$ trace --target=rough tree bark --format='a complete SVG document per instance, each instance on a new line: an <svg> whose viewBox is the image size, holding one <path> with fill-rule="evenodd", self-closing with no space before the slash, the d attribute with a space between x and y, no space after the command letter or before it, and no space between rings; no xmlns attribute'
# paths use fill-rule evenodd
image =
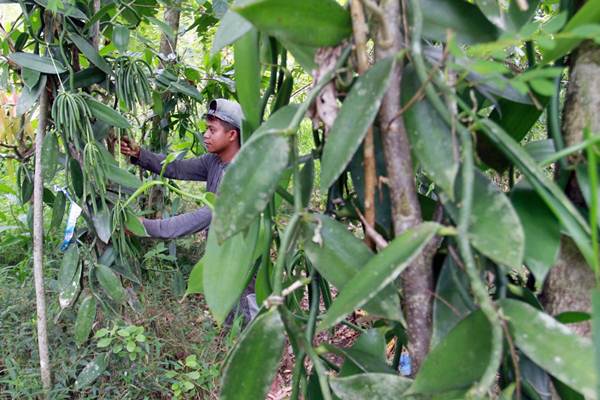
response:
<svg viewBox="0 0 600 400"><path fill-rule="evenodd" d="M34 180L33 203L33 266L35 290L36 294L37 331L41 378L44 390L47 391L51 388L51 374L49 360L46 309L44 285L43 264L43 188L42 165L42 146L47 124L48 104L48 95L45 88L40 95L39 108L39 117L35 143L35 161Z"/></svg>
<svg viewBox="0 0 600 400"><path fill-rule="evenodd" d="M176 62L177 52L177 40L180 23L181 9L181 1L175 0L166 8L163 16L165 22L171 29L174 34L172 38L164 32L161 36L160 45L160 52L161 64L164 69L168 65ZM160 152L165 151L168 139L169 129L168 123L170 119L169 113L161 117L154 117L152 131L157 133L157 139L151 149ZM155 217L161 217L164 201L164 192L161 186L156 186L151 189L149 197L148 207L155 211ZM162 95L162 100L165 105L172 97L169 92Z"/></svg>
<svg viewBox="0 0 600 400"><path fill-rule="evenodd" d="M562 131L566 147L571 146L583 141L583 129L588 126L593 133L600 133L600 64L600 47L590 41L581 44L571 60L571 66L563 116ZM552 268L547 277L543 288L542 301L548 313L553 315L566 311L591 311L591 301L590 294L595 282L593 271L587 264L570 238L563 237L561 241L560 253L556 265ZM567 194L571 200L577 203L582 202L581 197L575 175L573 175L567 188ZM577 324L572 324L568 326L579 334L587 336L591 335L591 326L589 322ZM584 160L582 154L575 154L568 159L570 165L575 165Z"/></svg>
<svg viewBox="0 0 600 400"><path fill-rule="evenodd" d="M396 118L401 108L400 93L403 65L399 62L393 71L388 90L383 100L379 115L390 191L394 229L396 236L422 222L421 210L417 195L409 141L402 118ZM432 325L433 285L432 257L425 250L407 269L401 276L401 284L404 310L406 317L409 349L412 359L413 375L417 372L429 349ZM400 0L380 0L382 15L387 21L382 25L382 29L389 29L389 33L383 32L377 41L376 55L378 60L395 55L403 48L404 40L402 30L403 24Z"/></svg>

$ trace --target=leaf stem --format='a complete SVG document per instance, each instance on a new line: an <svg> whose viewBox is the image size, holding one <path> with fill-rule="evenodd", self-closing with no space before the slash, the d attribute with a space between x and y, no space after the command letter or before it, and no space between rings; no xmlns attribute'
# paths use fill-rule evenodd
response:
<svg viewBox="0 0 600 400"><path fill-rule="evenodd" d="M593 263L592 268L595 274L597 287L600 287L600 271L599 256L600 254L598 240L598 175L596 154L594 146L586 146L589 181L591 196L589 207L590 211L589 216L589 223L591 230L591 236L593 256ZM592 139L592 135L589 128L585 127L583 133L586 142ZM595 136L596 138L600 138L600 136Z"/></svg>

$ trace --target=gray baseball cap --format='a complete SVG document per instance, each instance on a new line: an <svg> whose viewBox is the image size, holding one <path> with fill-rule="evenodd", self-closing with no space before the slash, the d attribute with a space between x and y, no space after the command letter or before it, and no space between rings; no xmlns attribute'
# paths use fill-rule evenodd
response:
<svg viewBox="0 0 600 400"><path fill-rule="evenodd" d="M242 120L244 117L241 107L237 102L220 98L222 99L214 99L210 101L206 114L204 114L204 118L209 116L213 116L234 126L239 129L241 129Z"/></svg>

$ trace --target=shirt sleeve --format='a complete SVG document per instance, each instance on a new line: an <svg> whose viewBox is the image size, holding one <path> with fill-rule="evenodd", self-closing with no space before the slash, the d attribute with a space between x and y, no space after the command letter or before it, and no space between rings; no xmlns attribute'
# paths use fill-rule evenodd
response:
<svg viewBox="0 0 600 400"><path fill-rule="evenodd" d="M210 165L210 161L208 155L202 155L204 156L189 159L177 160L171 162L166 168L163 176L170 179L201 181L206 181L208 176L208 172ZM132 163L157 174L160 174L162 167L162 163L165 158L165 155L154 153L141 148L139 158L131 157Z"/></svg>
<svg viewBox="0 0 600 400"><path fill-rule="evenodd" d="M212 217L212 213L208 207L204 207L195 211L178 215L170 218L158 219L144 219L143 224L149 236L159 239L174 239L201 231L207 228L210 224Z"/></svg>

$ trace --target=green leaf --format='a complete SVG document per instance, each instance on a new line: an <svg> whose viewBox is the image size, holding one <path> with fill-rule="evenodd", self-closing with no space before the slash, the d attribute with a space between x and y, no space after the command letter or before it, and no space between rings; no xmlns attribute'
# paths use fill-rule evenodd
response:
<svg viewBox="0 0 600 400"><path fill-rule="evenodd" d="M21 94L18 99L16 107L16 114L18 117L21 116L30 110L36 102L40 96L42 91L46 88L47 79L47 75L42 75L37 84L34 88L30 89L26 86L23 87Z"/></svg>
<svg viewBox="0 0 600 400"><path fill-rule="evenodd" d="M79 290L81 270L81 264L79 261L79 251L76 244L71 244L63 256L58 277L59 295L59 304L63 309L72 305L76 295Z"/></svg>
<svg viewBox="0 0 600 400"><path fill-rule="evenodd" d="M373 298L384 288L396 279L415 257L419 255L424 246L433 238L439 228L438 223L426 222L409 229L395 239L382 251L372 258L364 267L364 273L355 275L340 292L318 326L319 332L333 326L356 308L360 307Z"/></svg>
<svg viewBox="0 0 600 400"><path fill-rule="evenodd" d="M147 16L146 19L154 25L158 27L162 33L163 33L170 39L174 41L178 33L174 32L173 28L163 21L157 19L153 17Z"/></svg>
<svg viewBox="0 0 600 400"><path fill-rule="evenodd" d="M321 162L321 190L324 194L345 169L359 147L378 112L383 96L387 90L390 77L395 63L393 57L380 61L359 78L350 90L332 127L324 147Z"/></svg>
<svg viewBox="0 0 600 400"><path fill-rule="evenodd" d="M110 268L105 266L101 264L96 264L95 272L99 282L102 287L108 295L112 300L119 304L123 304L126 299L126 294L124 289L119 278Z"/></svg>
<svg viewBox="0 0 600 400"><path fill-rule="evenodd" d="M423 20L423 36L429 39L444 42L447 40L447 30L449 29L453 31L458 42L464 44L471 44L495 41L499 34L498 30L485 16L476 6L463 0L422 0Z"/></svg>
<svg viewBox="0 0 600 400"><path fill-rule="evenodd" d="M69 177L75 193L77 197L81 199L83 195L83 188L84 182L83 173L80 165L78 161L72 158L69 161L69 169L70 173Z"/></svg>
<svg viewBox="0 0 600 400"><path fill-rule="evenodd" d="M200 92L198 91L196 87L182 81L177 82L170 82L169 89L177 93L179 93L192 98L198 101L203 101L204 99Z"/></svg>
<svg viewBox="0 0 600 400"><path fill-rule="evenodd" d="M128 27L121 25L113 25L112 40L117 49L122 53L126 52L128 48L129 43L130 33Z"/></svg>
<svg viewBox="0 0 600 400"><path fill-rule="evenodd" d="M311 157L303 166L300 172L301 196L301 203L303 207L308 207L313 189L314 175L314 162Z"/></svg>
<svg viewBox="0 0 600 400"><path fill-rule="evenodd" d="M589 313L580 311L566 311L561 313L554 316L557 321L563 324L567 324L578 323L588 321L591 319L591 315Z"/></svg>
<svg viewBox="0 0 600 400"><path fill-rule="evenodd" d="M55 133L49 132L44 136L42 148L42 164L43 178L46 183L51 182L55 175L58 167L58 158L59 154L58 143Z"/></svg>
<svg viewBox="0 0 600 400"><path fill-rule="evenodd" d="M500 127L488 119L482 121L485 127L483 131L489 139L505 153L528 180L534 189L572 237L582 254L589 264L593 266L593 252L591 248L589 226L560 188L547 176L523 148Z"/></svg>
<svg viewBox="0 0 600 400"><path fill-rule="evenodd" d="M332 346L324 346L333 353L344 357L344 362L338 374L339 377L349 376L362 373L394 373L394 370L387 364L386 355L386 342L384 333L380 330L376 328L371 328L362 333L350 348L340 348Z"/></svg>
<svg viewBox="0 0 600 400"><path fill-rule="evenodd" d="M59 229L63 218L66 206L66 197L62 191L60 191L56 194L53 206L51 224L50 226L55 229Z"/></svg>
<svg viewBox="0 0 600 400"><path fill-rule="evenodd" d="M213 41L211 52L211 56L213 56L223 48L234 43L252 29L252 24L236 13L230 10L229 10L221 20Z"/></svg>
<svg viewBox="0 0 600 400"><path fill-rule="evenodd" d="M63 16L76 18L82 20L87 20L88 18L84 13L73 4L65 1L64 7L59 8L57 7L53 12L64 15ZM51 8L51 0L35 0L36 3L46 8Z"/></svg>
<svg viewBox="0 0 600 400"><path fill-rule="evenodd" d="M253 258L253 251L258 237L259 221L258 218L246 232L242 231L219 244L215 233L211 229L208 236L205 255L203 259L204 268L203 277L205 299L213 315L218 323L222 323L239 299L251 277Z"/></svg>
<svg viewBox="0 0 600 400"><path fill-rule="evenodd" d="M506 25L505 30L506 30L512 33L517 33L526 23L530 22L535 14L539 4L541 0L528 0L528 4L529 8L526 10L521 10L517 1L511 1L509 5L508 12L506 15Z"/></svg>
<svg viewBox="0 0 600 400"><path fill-rule="evenodd" d="M592 330L593 342L595 349L595 361L596 371L600 371L600 288L595 288L592 292L591 296L592 298L592 311L593 315L592 324ZM600 397L600 373L596 373L596 398L599 399Z"/></svg>
<svg viewBox="0 0 600 400"><path fill-rule="evenodd" d="M25 67L21 67L21 77L23 82L26 87L30 89L34 88L37 83L39 82L41 72L33 70Z"/></svg>
<svg viewBox="0 0 600 400"><path fill-rule="evenodd" d="M561 32L564 33L569 33L584 25L594 24L600 22L600 7L598 7L599 3L597 0L593 0L591 1L587 1L568 22ZM542 58L544 63L549 63L567 54L579 44L584 39L580 37L569 37L564 35L555 38L556 45L553 48L542 51Z"/></svg>
<svg viewBox="0 0 600 400"><path fill-rule="evenodd" d="M510 329L516 346L534 362L567 385L586 396L595 399L596 392L597 376L594 358L594 347L589 339L579 336L550 316L520 301L506 299L500 302L503 314L507 317Z"/></svg>
<svg viewBox="0 0 600 400"><path fill-rule="evenodd" d="M80 390L90 385L105 371L108 364L109 357L109 353L105 353L97 355L95 359L87 364L84 368L79 374L75 382L74 390Z"/></svg>
<svg viewBox="0 0 600 400"><path fill-rule="evenodd" d="M304 236L304 247L307 255L313 265L326 280L334 285L338 290L342 290L355 277L361 275L361 271L374 256L370 249L359 239L349 232L346 226L325 215L314 215L317 225L305 225ZM391 285L384 289L370 301L364 305L364 309L370 314L393 320L402 321L402 315L397 290Z"/></svg>
<svg viewBox="0 0 600 400"><path fill-rule="evenodd" d="M188 284L186 294L204 293L203 275L204 267L204 260L200 259L195 265L190 274L188 280Z"/></svg>
<svg viewBox="0 0 600 400"><path fill-rule="evenodd" d="M74 78L74 86L75 87L71 88L69 78L64 83L66 88L70 90L74 90L78 88L86 88L94 84L102 83L106 79L107 75L97 67L93 66L82 70L75 73Z"/></svg>
<svg viewBox="0 0 600 400"><path fill-rule="evenodd" d="M481 311L476 311L460 322L437 346L432 349L423 362L413 384L406 394L433 394L458 389L466 389L482 377L488 365L491 351L491 327L487 319Z"/></svg>
<svg viewBox="0 0 600 400"><path fill-rule="evenodd" d="M92 329L93 323L96 316L96 300L93 295L89 295L83 299L78 311L75 323L74 333L75 343L79 346L86 342Z"/></svg>
<svg viewBox="0 0 600 400"><path fill-rule="evenodd" d="M554 155L556 149L554 145L554 141L551 139L542 139L544 140L531 141L527 143L524 147L531 157L538 163L540 163L545 160Z"/></svg>
<svg viewBox="0 0 600 400"><path fill-rule="evenodd" d="M80 36L70 31L69 36L71 40L90 62L95 65L101 70L107 74L111 74L112 70L110 66L102 56L101 57L95 48L90 44L89 44L87 40Z"/></svg>
<svg viewBox="0 0 600 400"><path fill-rule="evenodd" d="M8 59L20 66L46 74L59 74L65 72L66 70L65 66L58 60L47 57L29 53L19 52L9 54Z"/></svg>
<svg viewBox="0 0 600 400"><path fill-rule="evenodd" d="M306 72L310 73L313 69L317 68L315 57L318 47L302 45L281 39L279 39L282 45L291 53L295 60Z"/></svg>
<svg viewBox="0 0 600 400"><path fill-rule="evenodd" d="M112 126L124 129L128 129L132 127L130 123L121 113L114 109L98 101L90 96L85 96L85 101L93 115L97 119L107 123Z"/></svg>
<svg viewBox="0 0 600 400"><path fill-rule="evenodd" d="M433 306L433 329L431 343L432 348L439 344L456 325L473 311L475 308L470 292L470 282L465 272L458 267L451 256L447 256L437 281L436 290Z"/></svg>
<svg viewBox="0 0 600 400"><path fill-rule="evenodd" d="M542 285L549 270L553 267L558 256L560 245L561 228L558 221L552 212L536 192L532 189L520 184L515 187L511 193L511 200L514 208L518 215L524 230L525 238L525 247L524 260L529 269L531 270L540 286Z"/></svg>
<svg viewBox="0 0 600 400"><path fill-rule="evenodd" d="M260 124L261 102L260 92L261 82L261 67L259 57L259 38L258 31L253 28L237 40L234 45L234 57L236 88L237 96L243 111L244 117L250 128L250 132L244 132L244 142L249 137L250 133L256 129Z"/></svg>
<svg viewBox="0 0 600 400"><path fill-rule="evenodd" d="M112 230L111 224L112 216L111 210L107 207L101 207L92 217L92 221L97 235L99 239L103 242L107 244L111 238Z"/></svg>
<svg viewBox="0 0 600 400"><path fill-rule="evenodd" d="M376 373L366 373L339 378L333 377L330 378L330 384L335 394L343 400L367 399L376 400L397 399L412 385L412 380L394 374Z"/></svg>
<svg viewBox="0 0 600 400"><path fill-rule="evenodd" d="M233 349L224 370L223 379L219 399L224 400L253 399L265 399L275 375L282 354L285 339L283 322L276 310L270 310L255 319L242 335Z"/></svg>
<svg viewBox="0 0 600 400"><path fill-rule="evenodd" d="M475 175L473 190L473 206L470 218L469 235L471 243L477 250L497 263L514 268L520 268L522 264L524 251L524 232L517 214L509 200L499 188L478 171ZM449 202L446 196L442 196L446 209L456 222L458 215L458 205L462 202L458 194L454 203ZM461 182L459 179L456 183L456 194L462 193Z"/></svg>
<svg viewBox="0 0 600 400"><path fill-rule="evenodd" d="M288 163L290 147L288 138L277 133L257 136L253 135L249 141L244 145L232 163L227 169L221 184L219 197L215 206L213 228L219 241L223 241L248 226L268 204Z"/></svg>
<svg viewBox="0 0 600 400"><path fill-rule="evenodd" d="M127 187L133 189L137 189L141 187L142 183L139 178L127 171L115 165L109 164L105 167L107 167L107 178L113 182L121 186Z"/></svg>
<svg viewBox="0 0 600 400"><path fill-rule="evenodd" d="M249 21L261 31L280 39L298 44L317 47L334 46L338 44L344 39L350 36L352 32L350 14L334 0L304 0L300 2L291 2L283 0L249 0L233 6L231 9Z"/></svg>
<svg viewBox="0 0 600 400"><path fill-rule="evenodd" d="M131 209L127 208L126 211L125 228L137 236L146 237L149 236L143 224L138 217Z"/></svg>
<svg viewBox="0 0 600 400"><path fill-rule="evenodd" d="M454 183L459 167L459 160L455 157L453 149L457 145L450 128L425 98L411 105L403 114L406 129L409 136L412 151L418 160L427 176L447 194L453 199L454 193ZM402 103L405 107L417 93L421 84L414 69L409 67L405 69L402 80Z"/></svg>

